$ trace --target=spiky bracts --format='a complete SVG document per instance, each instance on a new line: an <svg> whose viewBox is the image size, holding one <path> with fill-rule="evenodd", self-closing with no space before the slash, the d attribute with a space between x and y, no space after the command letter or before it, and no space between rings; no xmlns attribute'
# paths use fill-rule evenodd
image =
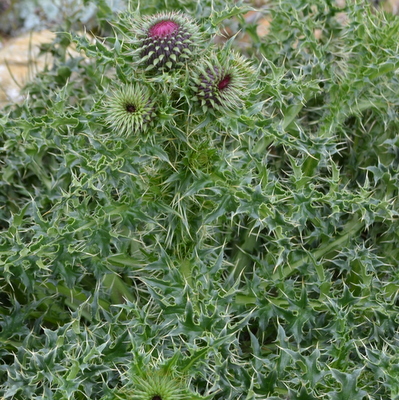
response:
<svg viewBox="0 0 399 400"><path fill-rule="evenodd" d="M161 69L171 69L175 67L181 66L194 56L197 51L199 45L202 41L198 25L189 17L179 12L166 12L141 18L134 21L132 29L136 37L132 42L136 49L137 60L138 64L143 65L146 70Z"/></svg>
<svg viewBox="0 0 399 400"><path fill-rule="evenodd" d="M176 377L169 374L163 374L159 371L153 371L155 372L142 374L138 376L133 377L133 385L122 390L122 392L116 398L124 398L130 400L183 400L188 398L189 391L182 381Z"/></svg>
<svg viewBox="0 0 399 400"><path fill-rule="evenodd" d="M155 115L155 104L149 89L145 86L134 84L122 85L119 89L114 91L110 97L105 101L104 106L107 122L119 136L128 136L140 132L146 131L153 122Z"/></svg>
<svg viewBox="0 0 399 400"><path fill-rule="evenodd" d="M190 85L195 94L192 99L199 102L204 112L210 111L235 111L243 107L243 102L249 91L248 87L252 84L254 72L247 61L241 56L234 52L228 52L219 53L213 52L196 67Z"/></svg>

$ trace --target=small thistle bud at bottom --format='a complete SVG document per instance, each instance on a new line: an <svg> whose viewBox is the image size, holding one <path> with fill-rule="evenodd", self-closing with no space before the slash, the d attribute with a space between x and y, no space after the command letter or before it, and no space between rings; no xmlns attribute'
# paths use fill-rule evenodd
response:
<svg viewBox="0 0 399 400"><path fill-rule="evenodd" d="M187 398L188 389L184 386L182 382L176 378L168 375L163 375L156 372L153 374L144 376L134 379L134 385L131 393L129 397L130 400L182 400Z"/></svg>
<svg viewBox="0 0 399 400"><path fill-rule="evenodd" d="M200 103L204 112L211 111L219 111L223 112L234 111L242 107L245 98L249 91L248 87L251 83L251 77L255 74L247 61L241 56L233 52L229 54L219 54L213 53L196 67L191 80L190 86L195 94L192 99Z"/></svg>
<svg viewBox="0 0 399 400"><path fill-rule="evenodd" d="M133 30L137 38L133 43L139 56L138 63L146 66L146 70L165 68L170 69L176 66L181 66L193 56L202 41L197 24L189 17L179 12L165 12L151 16L147 16L133 22Z"/></svg>
<svg viewBox="0 0 399 400"><path fill-rule="evenodd" d="M128 136L140 132L146 131L149 126L153 124L155 115L155 104L147 87L135 84L125 85L115 91L108 98L104 105L104 109L106 113L106 120L108 124L115 132L121 136Z"/></svg>

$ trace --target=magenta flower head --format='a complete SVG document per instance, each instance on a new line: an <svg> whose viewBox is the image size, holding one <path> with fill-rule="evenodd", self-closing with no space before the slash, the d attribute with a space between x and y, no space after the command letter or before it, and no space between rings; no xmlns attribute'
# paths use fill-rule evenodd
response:
<svg viewBox="0 0 399 400"><path fill-rule="evenodd" d="M146 70L159 69L170 69L184 65L190 59L194 56L201 42L201 38L197 24L189 17L179 12L165 12L151 16L147 16L133 22L133 30L136 35L136 39L133 42L136 48L135 52L138 56L138 63L145 66Z"/></svg>
<svg viewBox="0 0 399 400"><path fill-rule="evenodd" d="M204 112L213 111L227 112L236 110L243 107L244 101L249 91L249 87L252 83L254 75L254 71L243 57L234 52L221 52L217 53L213 52L195 68L191 80L190 86L194 93L193 100L199 102Z"/></svg>

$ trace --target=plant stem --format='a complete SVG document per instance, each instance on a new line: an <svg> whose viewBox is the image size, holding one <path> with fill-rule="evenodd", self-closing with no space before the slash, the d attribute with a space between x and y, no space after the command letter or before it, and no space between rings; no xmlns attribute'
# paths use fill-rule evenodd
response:
<svg viewBox="0 0 399 400"><path fill-rule="evenodd" d="M363 226L363 222L359 219L354 217L346 224L343 230L345 233L337 237L333 240L323 244L313 253L312 258L316 261L326 256L330 253L335 251L343 247ZM287 278L290 274L294 273L299 267L310 262L310 256L306 255L299 260L290 265L286 265L281 269L276 269L272 275L272 279L274 280Z"/></svg>

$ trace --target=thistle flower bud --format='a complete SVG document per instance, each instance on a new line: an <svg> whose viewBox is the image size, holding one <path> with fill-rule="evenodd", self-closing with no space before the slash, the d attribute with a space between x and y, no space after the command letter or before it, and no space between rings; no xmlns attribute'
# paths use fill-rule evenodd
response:
<svg viewBox="0 0 399 400"><path fill-rule="evenodd" d="M137 37L133 42L136 48L136 52L139 57L138 63L146 66L146 70L159 69L165 68L170 69L180 66L192 58L197 50L201 40L197 24L190 18L179 12L165 12L151 16L147 16L133 23L133 30Z"/></svg>
<svg viewBox="0 0 399 400"><path fill-rule="evenodd" d="M160 374L158 371L154 371L154 373L134 378L134 384L133 388L125 392L125 397L131 400L183 400L187 398L188 392L187 387L184 386L180 380L172 376Z"/></svg>
<svg viewBox="0 0 399 400"><path fill-rule="evenodd" d="M251 83L251 77L254 73L252 69L244 58L233 52L229 54L218 53L220 54L213 53L196 67L191 80L190 86L195 94L192 99L200 103L204 112L210 111L235 111L243 106L243 102L248 92L248 87Z"/></svg>
<svg viewBox="0 0 399 400"><path fill-rule="evenodd" d="M131 84L129 85L124 85L119 89L113 92L104 105L105 111L107 115L106 118L107 123L112 127L115 132L122 136L127 136L139 132L144 132L153 122L155 115L155 105L148 87Z"/></svg>

